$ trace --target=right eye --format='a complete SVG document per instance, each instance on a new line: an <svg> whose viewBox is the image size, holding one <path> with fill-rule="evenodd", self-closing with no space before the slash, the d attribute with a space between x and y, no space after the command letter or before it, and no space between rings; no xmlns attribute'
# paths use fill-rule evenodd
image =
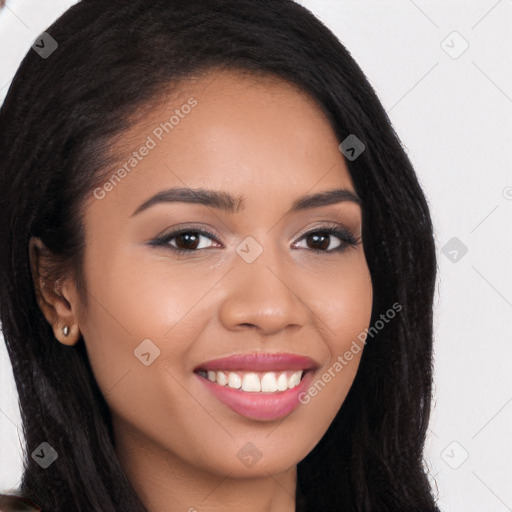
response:
<svg viewBox="0 0 512 512"><path fill-rule="evenodd" d="M150 243L153 245L169 248L174 251L181 254L196 252L203 249L208 248L208 245L201 246L201 239L210 239L217 240L214 234L207 231L188 228L173 232L163 234ZM174 239L175 243L171 243Z"/></svg>

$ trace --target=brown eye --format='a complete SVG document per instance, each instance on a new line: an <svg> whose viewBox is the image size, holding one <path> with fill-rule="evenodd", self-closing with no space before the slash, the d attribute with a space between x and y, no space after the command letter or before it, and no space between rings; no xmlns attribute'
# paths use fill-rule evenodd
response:
<svg viewBox="0 0 512 512"><path fill-rule="evenodd" d="M208 231L188 228L164 234L149 242L150 245L170 249L180 255L191 255L195 252L199 252L204 249L222 247L221 243L217 241L216 236Z"/></svg>
<svg viewBox="0 0 512 512"><path fill-rule="evenodd" d="M313 249L322 250L328 250L331 243L332 234L325 232L318 231L314 233L307 235L306 240L310 243L309 248ZM331 247L332 250L342 244L338 242L338 246L334 247L335 248Z"/></svg>
<svg viewBox="0 0 512 512"><path fill-rule="evenodd" d="M172 238L176 240L176 247L181 250L195 250L199 244L200 235L196 232L186 232Z"/></svg>
<svg viewBox="0 0 512 512"><path fill-rule="evenodd" d="M340 252L350 246L356 246L359 242L351 232L346 229L338 227L319 229L305 234L301 239L306 242L306 248L311 250L316 253L322 253ZM338 238L338 243L333 245L333 238ZM299 242L294 243L294 247L299 247Z"/></svg>
<svg viewBox="0 0 512 512"><path fill-rule="evenodd" d="M195 251L211 247L211 245L205 244L204 240L212 240L212 235L205 232L189 230L190 231L184 231L177 233L171 233L165 237L165 242L178 251ZM172 239L176 242L171 243Z"/></svg>

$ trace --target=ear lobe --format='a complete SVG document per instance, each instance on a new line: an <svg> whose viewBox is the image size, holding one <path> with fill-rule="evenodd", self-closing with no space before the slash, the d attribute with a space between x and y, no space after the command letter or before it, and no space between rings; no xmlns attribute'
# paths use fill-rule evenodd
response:
<svg viewBox="0 0 512 512"><path fill-rule="evenodd" d="M67 299L61 294L63 282L61 278L55 279L48 270L55 266L55 258L51 252L38 237L31 237L29 241L29 253L33 284L37 302L43 314L48 322L52 325L56 339L62 343L68 345L73 345L79 340L80 336L78 325L76 325L71 305Z"/></svg>

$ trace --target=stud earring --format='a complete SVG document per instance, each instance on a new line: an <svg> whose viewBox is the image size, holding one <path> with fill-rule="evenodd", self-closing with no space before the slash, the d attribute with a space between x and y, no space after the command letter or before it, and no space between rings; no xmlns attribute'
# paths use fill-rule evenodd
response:
<svg viewBox="0 0 512 512"><path fill-rule="evenodd" d="M63 331L64 336L68 336L70 331L68 326L67 325L62 328L62 333Z"/></svg>

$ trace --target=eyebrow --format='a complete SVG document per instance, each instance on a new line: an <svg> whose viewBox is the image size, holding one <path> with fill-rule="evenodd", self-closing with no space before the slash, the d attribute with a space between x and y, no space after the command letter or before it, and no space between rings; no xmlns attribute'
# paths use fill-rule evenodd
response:
<svg viewBox="0 0 512 512"><path fill-rule="evenodd" d="M132 217L157 204L179 202L199 204L219 209L231 213L236 213L244 208L245 201L243 196L235 197L226 192L206 189L176 188L172 188L157 193L143 203L132 213ZM288 213L290 213L329 205L347 201L355 202L356 204L361 205L361 200L357 194L347 189L334 189L303 196L294 201Z"/></svg>

